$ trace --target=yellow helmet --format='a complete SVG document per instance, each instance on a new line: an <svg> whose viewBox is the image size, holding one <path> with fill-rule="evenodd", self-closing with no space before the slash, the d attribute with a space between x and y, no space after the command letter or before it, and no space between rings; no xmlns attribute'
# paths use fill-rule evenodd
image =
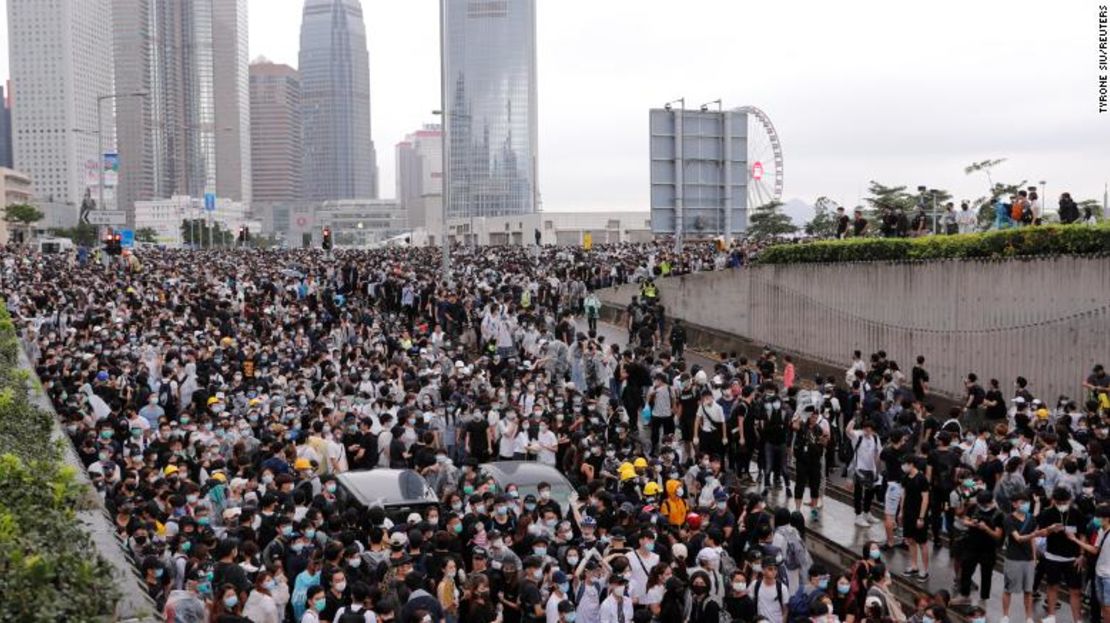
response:
<svg viewBox="0 0 1110 623"><path fill-rule="evenodd" d="M660 487L656 481L650 481L645 484L643 491L644 496L648 496L659 495L661 491Z"/></svg>
<svg viewBox="0 0 1110 623"><path fill-rule="evenodd" d="M635 469L632 463L625 462L620 465L618 469L618 476L622 482L632 479L636 477Z"/></svg>
<svg viewBox="0 0 1110 623"><path fill-rule="evenodd" d="M634 468L639 469L645 469L649 466L647 461L644 457L636 458L633 464Z"/></svg>

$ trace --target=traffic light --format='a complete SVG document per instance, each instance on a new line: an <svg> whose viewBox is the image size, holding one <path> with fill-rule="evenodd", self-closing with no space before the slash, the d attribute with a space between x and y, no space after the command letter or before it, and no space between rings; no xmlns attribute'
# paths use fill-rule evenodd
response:
<svg viewBox="0 0 1110 623"><path fill-rule="evenodd" d="M242 226L239 230L238 235L238 240L241 244L245 244L249 243L249 230L246 226Z"/></svg>
<svg viewBox="0 0 1110 623"><path fill-rule="evenodd" d="M326 227L323 230L322 249L331 251L332 247L332 240L330 228Z"/></svg>
<svg viewBox="0 0 1110 623"><path fill-rule="evenodd" d="M104 240L104 245L105 253L112 256L118 256L122 254L121 235L117 233L109 233Z"/></svg>

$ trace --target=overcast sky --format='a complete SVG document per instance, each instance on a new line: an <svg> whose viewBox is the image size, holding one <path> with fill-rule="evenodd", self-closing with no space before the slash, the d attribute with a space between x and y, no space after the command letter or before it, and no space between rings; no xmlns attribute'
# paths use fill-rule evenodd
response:
<svg viewBox="0 0 1110 623"><path fill-rule="evenodd" d="M1110 179L1110 114L1097 114L1097 1L945 0L923 3L879 1L601 0L538 0L538 37L540 189L545 210L648 208L648 109L684 95L689 107L721 97L727 106L757 105L770 115L781 137L785 155L785 197L810 201L823 193L851 206L870 179L913 186L921 184L952 190L958 198L984 194L986 178L965 175L962 167L975 160L1005 156L1009 161L996 169L995 179L1047 181L1050 198L1067 188L1078 198L1102 198L1104 182ZM367 24L371 72L373 135L378 153L382 195L393 196L394 146L407 133L434 119L429 112L438 107L438 3L434 0L362 0ZM250 0L250 53L296 66L302 0ZM0 55L0 73L7 75L7 45Z"/></svg>

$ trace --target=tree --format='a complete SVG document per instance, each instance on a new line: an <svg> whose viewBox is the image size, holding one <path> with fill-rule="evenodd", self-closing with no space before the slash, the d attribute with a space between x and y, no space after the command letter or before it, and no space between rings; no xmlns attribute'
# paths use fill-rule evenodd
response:
<svg viewBox="0 0 1110 623"><path fill-rule="evenodd" d="M225 247L232 246L235 238L232 232L222 229L219 222L214 222L210 225L206 219L184 219L181 228L182 239L185 244L205 248L221 246ZM196 235L195 243L193 237L194 231Z"/></svg>
<svg viewBox="0 0 1110 623"><path fill-rule="evenodd" d="M30 204L15 203L5 207L5 213L4 220L18 226L20 230L26 230L26 232L20 232L18 239L21 241L26 240L33 224L41 220L45 216L42 212Z"/></svg>
<svg viewBox="0 0 1110 623"><path fill-rule="evenodd" d="M148 243L158 243L158 235L155 229L148 227L138 229L135 233L135 239L137 242Z"/></svg>
<svg viewBox="0 0 1110 623"><path fill-rule="evenodd" d="M772 201L755 209L750 216L748 231L749 236L758 240L763 240L794 233L798 230L789 217L781 211L782 201Z"/></svg>
<svg viewBox="0 0 1110 623"><path fill-rule="evenodd" d="M1006 157L997 159L989 159L973 163L964 168L965 174L969 175L973 173L982 172L987 176L988 180L989 188L993 189L995 185L991 177L990 169L1007 161Z"/></svg>
<svg viewBox="0 0 1110 623"><path fill-rule="evenodd" d="M71 239L75 244L91 247L98 243L98 230L96 226L90 225L78 220L77 226L70 228L58 228L51 230L51 234L58 237Z"/></svg>
<svg viewBox="0 0 1110 623"><path fill-rule="evenodd" d="M831 238L835 236L836 232L836 210L842 206L835 201L825 196L821 196L816 201L814 206L815 214L813 218L804 225L804 230L807 235L822 238Z"/></svg>
<svg viewBox="0 0 1110 623"><path fill-rule="evenodd" d="M1094 199L1088 199L1077 202L1077 206L1079 211L1081 222L1085 219L1088 212L1092 215L1097 222L1103 220L1104 216L1102 212L1102 206L1098 200Z"/></svg>

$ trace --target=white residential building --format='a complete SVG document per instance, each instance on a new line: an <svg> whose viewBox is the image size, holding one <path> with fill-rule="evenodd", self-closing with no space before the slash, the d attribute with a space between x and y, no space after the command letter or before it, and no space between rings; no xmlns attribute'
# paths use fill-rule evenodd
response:
<svg viewBox="0 0 1110 623"><path fill-rule="evenodd" d="M16 168L34 179L36 196L44 201L79 205L87 188L98 185L97 97L113 93L113 60L110 0L8 0L8 47L10 55L13 154ZM103 151L114 151L114 110L111 100L102 104Z"/></svg>

